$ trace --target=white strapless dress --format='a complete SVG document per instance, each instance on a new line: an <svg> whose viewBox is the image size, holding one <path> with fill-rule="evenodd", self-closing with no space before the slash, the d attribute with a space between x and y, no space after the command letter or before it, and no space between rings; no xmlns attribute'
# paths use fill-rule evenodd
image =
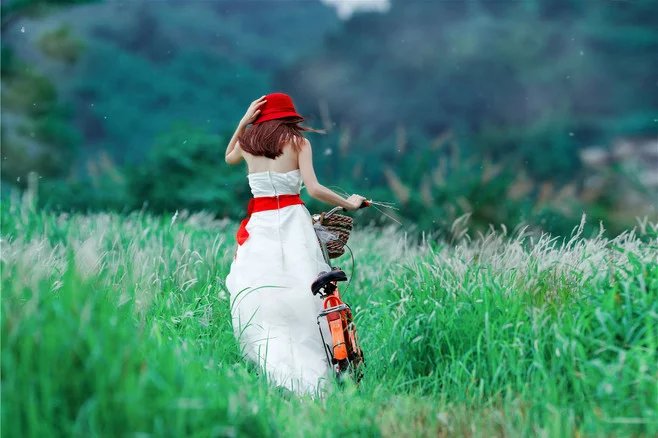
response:
<svg viewBox="0 0 658 438"><path fill-rule="evenodd" d="M309 393L316 394L322 387L329 375L329 368L319 332L316 318L322 307L321 299L312 295L310 287L319 273L331 269L325 262L312 225L310 214L304 205L291 205L279 209L252 213L246 228L250 236L238 248L225 283L230 294L232 322L234 333L239 342L245 357L257 364L265 371L271 382L278 386L283 386L299 394ZM260 172L247 175L253 197L271 196L300 193L301 176L298 169L287 173L271 172Z"/></svg>

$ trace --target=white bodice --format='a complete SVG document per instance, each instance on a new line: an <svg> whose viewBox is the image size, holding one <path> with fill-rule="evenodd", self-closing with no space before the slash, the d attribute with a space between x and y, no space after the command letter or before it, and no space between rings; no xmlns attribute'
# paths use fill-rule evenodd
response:
<svg viewBox="0 0 658 438"><path fill-rule="evenodd" d="M268 171L251 173L247 175L253 197L273 196L285 194L299 194L302 181L299 169L288 172L282 172Z"/></svg>

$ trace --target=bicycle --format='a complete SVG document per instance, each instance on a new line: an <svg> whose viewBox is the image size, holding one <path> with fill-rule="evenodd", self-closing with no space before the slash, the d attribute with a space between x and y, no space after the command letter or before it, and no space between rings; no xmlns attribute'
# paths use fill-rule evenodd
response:
<svg viewBox="0 0 658 438"><path fill-rule="evenodd" d="M327 239L322 237L319 232L323 227L321 222L325 221L330 222L335 215L349 219L349 229L340 236L335 236L334 242L339 242L346 246L352 221L349 217L336 214L344 208L336 207L326 213L313 216L314 225L320 223L319 227L315 227L325 262L331 267L331 271L320 273L317 279L311 284L311 291L314 296L319 296L323 301L323 310L317 315L317 323L324 347L328 362L339 380L348 372L358 384L362 377L365 364L365 359L359 343L351 309L351 307L341 299L338 283L349 280L342 269L331 265L331 259L343 254L341 250L335 248L331 254L327 247ZM325 339L321 323L324 318L329 330L330 339ZM371 201L363 201L361 208L371 205Z"/></svg>

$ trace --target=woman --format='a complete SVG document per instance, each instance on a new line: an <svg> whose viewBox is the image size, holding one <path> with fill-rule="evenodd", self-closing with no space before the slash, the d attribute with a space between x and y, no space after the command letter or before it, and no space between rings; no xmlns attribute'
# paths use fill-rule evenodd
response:
<svg viewBox="0 0 658 438"><path fill-rule="evenodd" d="M261 367L273 383L300 394L307 393L317 394L328 374L329 368L316 321L317 315L321 308L321 301L311 293L310 286L320 272L330 270L325 262L312 225L310 214L298 196L302 181L312 198L351 210L357 209L366 198L355 194L346 199L320 184L313 169L311 144L301 134L309 129L299 125L304 119L297 112L290 97L282 93L273 93L253 101L239 124L226 149L226 163L237 164L243 159L247 162L249 184L254 198L249 202L248 216L241 224L237 234L238 247L225 283L230 294L233 329L246 357Z"/></svg>

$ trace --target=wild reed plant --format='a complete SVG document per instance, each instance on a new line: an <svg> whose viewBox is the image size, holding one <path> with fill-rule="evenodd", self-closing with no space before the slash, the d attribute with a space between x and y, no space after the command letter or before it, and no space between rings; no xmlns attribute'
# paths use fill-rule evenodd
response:
<svg viewBox="0 0 658 438"><path fill-rule="evenodd" d="M569 240L503 229L474 237L458 232L453 240L426 237L420 240L397 229L358 229L350 242L356 261L353 281L343 295L355 310L359 333L366 356L366 375L358 387L352 384L333 385L321 400L287 395L269 386L263 375L242 360L229 320L229 298L223 282L233 256L235 224L202 213L157 217L145 213L70 215L29 210L17 203L2 204L1 262L2 308L2 431L5 436L458 436L524 436L627 435L650 436L658 434L658 227L647 222L613 239L582 235L582 223ZM348 255L336 262L350 274L353 266Z"/></svg>

